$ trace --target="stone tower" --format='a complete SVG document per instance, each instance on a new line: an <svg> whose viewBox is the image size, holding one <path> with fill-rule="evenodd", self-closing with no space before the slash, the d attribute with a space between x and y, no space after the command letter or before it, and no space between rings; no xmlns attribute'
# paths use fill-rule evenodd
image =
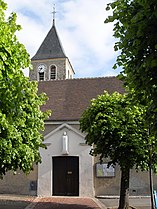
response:
<svg viewBox="0 0 157 209"><path fill-rule="evenodd" d="M75 73L71 64L63 49L62 45L56 30L54 19L53 20L53 24L50 30L39 48L35 55L32 57L31 62L33 66L33 70L30 71L29 75L31 80L43 81L54 80L59 80L72 79Z"/></svg>

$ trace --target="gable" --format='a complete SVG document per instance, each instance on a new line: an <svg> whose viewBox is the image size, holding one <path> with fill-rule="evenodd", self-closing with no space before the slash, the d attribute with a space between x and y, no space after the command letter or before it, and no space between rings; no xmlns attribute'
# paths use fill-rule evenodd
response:
<svg viewBox="0 0 157 209"><path fill-rule="evenodd" d="M45 141L50 138L52 137L50 136L52 136L59 131L65 129L67 129L77 135L83 138L85 137L85 135L71 126L65 123L63 123L63 124L59 126L55 129L46 135L45 134L44 140L45 138Z"/></svg>
<svg viewBox="0 0 157 209"><path fill-rule="evenodd" d="M87 149L89 154L90 150L90 146L88 146L85 142L85 135L83 134L79 131L66 123L63 123L63 124L59 126L44 137L44 141L43 143L47 146L48 150L46 151L43 149L40 150L40 153L46 153L50 151L54 155L64 155L63 150L64 145L63 140L64 133L66 133L66 135L68 139L67 145L68 147L68 154L71 155L77 155L85 150L87 151Z"/></svg>

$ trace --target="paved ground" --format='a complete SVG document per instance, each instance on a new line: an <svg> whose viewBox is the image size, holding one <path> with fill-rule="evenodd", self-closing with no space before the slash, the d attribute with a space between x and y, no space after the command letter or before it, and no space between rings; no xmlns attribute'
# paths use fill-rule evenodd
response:
<svg viewBox="0 0 157 209"><path fill-rule="evenodd" d="M0 195L0 209L100 209L102 208L99 203L95 200L90 198L79 198L71 197L73 198L65 197L67 198L61 197L57 197L43 198L39 197L35 198L35 197L22 196L18 196Z"/></svg>
<svg viewBox="0 0 157 209"><path fill-rule="evenodd" d="M35 197L25 196L8 195L7 195L0 195L0 209L24 209L34 201Z"/></svg>
<svg viewBox="0 0 157 209"><path fill-rule="evenodd" d="M135 208L140 209L150 209L151 202L150 201L150 197L146 196L147 197L141 196L133 196L135 197L130 197L129 200L129 205ZM107 208L117 208L119 203L119 197L105 197L103 198L98 198L100 202L104 204L106 207Z"/></svg>
<svg viewBox="0 0 157 209"><path fill-rule="evenodd" d="M38 198L38 201L34 208L35 209L100 209L100 207L98 205L93 199L89 198L78 198L72 197L74 198L65 197L67 198L61 197L53 197L49 198Z"/></svg>
<svg viewBox="0 0 157 209"><path fill-rule="evenodd" d="M118 207L119 198L115 197L110 198L104 197L106 198L98 198L98 201L97 199L85 198L71 197L73 198L67 197L56 197L44 198L40 197L22 196L0 195L0 209L106 209L110 208L110 209L114 208L114 209ZM131 197L130 200L130 205L138 209L150 209L150 197Z"/></svg>

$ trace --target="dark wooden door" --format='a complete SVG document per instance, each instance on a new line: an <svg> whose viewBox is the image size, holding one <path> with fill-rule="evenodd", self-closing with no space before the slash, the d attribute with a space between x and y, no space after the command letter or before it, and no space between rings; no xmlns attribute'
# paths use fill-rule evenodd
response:
<svg viewBox="0 0 157 209"><path fill-rule="evenodd" d="M79 194L79 158L77 157L68 157L62 156L60 157L53 157L53 195L62 196L78 196Z"/></svg>

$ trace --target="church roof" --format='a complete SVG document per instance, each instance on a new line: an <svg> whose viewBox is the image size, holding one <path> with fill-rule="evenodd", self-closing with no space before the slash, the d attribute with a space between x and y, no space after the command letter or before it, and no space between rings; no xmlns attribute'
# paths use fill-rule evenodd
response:
<svg viewBox="0 0 157 209"><path fill-rule="evenodd" d="M43 112L44 111L49 109L52 110L52 114L48 120L51 121L78 121L83 112L89 105L92 98L96 98L96 97L104 92L104 90L109 91L107 92L112 93L116 91L120 93L124 93L124 89L121 81L119 80L115 77L104 77L100 78L96 78L78 79L60 80L39 82L39 93L44 92L48 95L49 99L46 104L42 108Z"/></svg>
<svg viewBox="0 0 157 209"><path fill-rule="evenodd" d="M37 52L32 58L32 60L40 60L44 59L61 58L66 58L66 56L64 51L60 40L58 35L54 23L47 35L39 48Z"/></svg>

